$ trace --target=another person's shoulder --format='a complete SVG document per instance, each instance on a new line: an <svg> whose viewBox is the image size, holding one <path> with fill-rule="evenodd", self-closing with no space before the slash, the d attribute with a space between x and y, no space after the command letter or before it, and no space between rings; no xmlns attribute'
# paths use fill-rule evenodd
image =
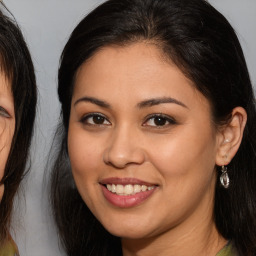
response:
<svg viewBox="0 0 256 256"><path fill-rule="evenodd" d="M0 256L19 256L18 249L15 243L12 239L11 237L10 239L6 241L0 249Z"/></svg>

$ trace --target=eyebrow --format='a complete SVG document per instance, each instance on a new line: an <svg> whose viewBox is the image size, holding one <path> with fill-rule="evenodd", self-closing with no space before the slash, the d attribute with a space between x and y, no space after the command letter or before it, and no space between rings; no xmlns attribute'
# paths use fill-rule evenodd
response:
<svg viewBox="0 0 256 256"><path fill-rule="evenodd" d="M139 108L150 107L161 104L169 103L173 103L181 106L185 108L188 108L185 104L180 101L173 98L168 97L164 97L162 98L154 98L143 101L137 104L137 105Z"/></svg>
<svg viewBox="0 0 256 256"><path fill-rule="evenodd" d="M181 106L185 108L189 108L183 103L173 98L168 97L164 97L162 98L154 98L146 100L143 101L137 104L137 107L140 108L150 107L161 104L169 103L173 103ZM97 99L93 97L83 97L79 99L74 103L74 106L81 102L89 102L93 104L97 105L104 108L111 108L110 104L102 100Z"/></svg>
<svg viewBox="0 0 256 256"><path fill-rule="evenodd" d="M93 97L83 97L79 99L74 103L74 106L81 102L89 102L104 108L110 108L110 105L106 102L102 100L97 99Z"/></svg>

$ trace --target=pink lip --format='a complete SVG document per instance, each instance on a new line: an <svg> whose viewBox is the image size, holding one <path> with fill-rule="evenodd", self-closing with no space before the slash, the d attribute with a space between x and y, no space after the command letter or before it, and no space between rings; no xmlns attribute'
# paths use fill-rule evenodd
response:
<svg viewBox="0 0 256 256"><path fill-rule="evenodd" d="M142 203L150 197L155 191L157 187L155 186L153 190L149 190L142 192L137 193L133 195L119 195L111 192L103 185L108 184L116 184L125 185L129 184L133 185L136 184L150 186L154 186L154 185L151 184L137 179L131 178L107 178L109 179L105 179L100 182L103 194L106 200L113 205L118 207L121 208L128 208L136 206Z"/></svg>

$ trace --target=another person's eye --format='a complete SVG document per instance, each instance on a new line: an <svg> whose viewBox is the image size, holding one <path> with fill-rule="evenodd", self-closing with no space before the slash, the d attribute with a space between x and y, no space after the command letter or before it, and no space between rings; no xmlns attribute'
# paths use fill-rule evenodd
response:
<svg viewBox="0 0 256 256"><path fill-rule="evenodd" d="M149 126L159 128L163 128L167 126L176 124L176 121L172 118L166 115L160 114L152 114L154 115L150 115L143 124L143 126Z"/></svg>
<svg viewBox="0 0 256 256"><path fill-rule="evenodd" d="M104 125L111 125L111 124L104 115L97 113L92 113L88 114L82 117L81 122L85 125L101 125L99 126Z"/></svg>
<svg viewBox="0 0 256 256"><path fill-rule="evenodd" d="M1 106L0 107L0 116L7 118L10 118L11 117L7 110Z"/></svg>

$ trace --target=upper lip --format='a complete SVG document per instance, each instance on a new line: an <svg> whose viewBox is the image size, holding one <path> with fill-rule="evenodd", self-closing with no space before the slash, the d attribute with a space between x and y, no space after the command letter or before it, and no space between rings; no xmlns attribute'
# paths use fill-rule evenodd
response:
<svg viewBox="0 0 256 256"><path fill-rule="evenodd" d="M133 185L137 184L140 185L153 186L157 185L149 182L143 181L139 179L126 177L127 178L111 177L110 178L106 178L101 180L99 183L103 185L109 184L113 184L128 185L128 184Z"/></svg>

